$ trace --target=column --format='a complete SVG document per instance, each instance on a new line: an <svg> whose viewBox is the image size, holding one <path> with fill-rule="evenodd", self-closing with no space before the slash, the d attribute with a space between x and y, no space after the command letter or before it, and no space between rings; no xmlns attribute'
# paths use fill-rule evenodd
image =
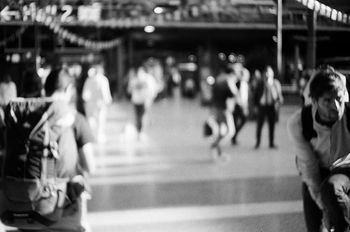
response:
<svg viewBox="0 0 350 232"><path fill-rule="evenodd" d="M310 69L314 69L316 65L316 31L317 15L315 11L313 10L308 10L307 21L308 32L307 45L307 53L306 68Z"/></svg>
<svg viewBox="0 0 350 232"><path fill-rule="evenodd" d="M121 38L120 42L117 47L116 52L117 60L116 58L117 65L117 75L116 88L118 92L117 93L118 98L125 96L124 81L125 76L124 73L124 63L125 65L124 59L125 61L124 52L124 40L122 39Z"/></svg>
<svg viewBox="0 0 350 232"><path fill-rule="evenodd" d="M279 78L281 78L282 72L282 12L282 0L278 0L277 5L277 73Z"/></svg>

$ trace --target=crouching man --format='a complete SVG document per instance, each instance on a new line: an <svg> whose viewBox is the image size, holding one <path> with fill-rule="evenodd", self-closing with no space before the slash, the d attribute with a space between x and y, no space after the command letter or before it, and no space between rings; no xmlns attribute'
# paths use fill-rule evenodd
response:
<svg viewBox="0 0 350 232"><path fill-rule="evenodd" d="M305 106L293 114L288 122L288 132L294 144L296 156L297 167L302 179L302 189L304 212L305 219L308 232L319 232L322 228L329 231L344 232L348 226L347 218L348 218L350 202L348 195L350 187L350 157L348 157L350 150L350 107L346 101L346 87L342 79L342 75L336 71L331 67L326 67L317 71L310 84L310 95L312 102L310 106Z"/></svg>

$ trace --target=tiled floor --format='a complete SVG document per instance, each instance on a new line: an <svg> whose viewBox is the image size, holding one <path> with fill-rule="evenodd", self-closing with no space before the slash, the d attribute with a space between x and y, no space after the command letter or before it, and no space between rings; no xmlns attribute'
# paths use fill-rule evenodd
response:
<svg viewBox="0 0 350 232"><path fill-rule="evenodd" d="M136 141L133 126L133 108L127 101L116 102L110 107L107 131L108 139L104 146L99 146L97 154L98 172L91 180L93 197L88 206L89 212L88 216L94 232L211 232L305 232L300 192L300 180L294 167L294 158L286 132L286 118L297 108L294 106L283 106L281 113L281 119L277 127L276 139L279 149L270 151L267 146L267 125L264 125L262 145L259 150L254 150L255 136L255 123L251 121L247 123L238 139L239 145L232 147L227 141L223 149L230 157L229 162L214 162L210 156L209 143L202 135L202 124L208 113L207 109L200 106L199 101L184 99L168 99L155 103L150 112L145 137L142 141Z"/></svg>

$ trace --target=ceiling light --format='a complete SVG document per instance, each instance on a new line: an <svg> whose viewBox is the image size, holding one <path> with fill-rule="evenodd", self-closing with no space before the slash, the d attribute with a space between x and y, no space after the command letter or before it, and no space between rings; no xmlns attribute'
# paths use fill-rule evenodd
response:
<svg viewBox="0 0 350 232"><path fill-rule="evenodd" d="M148 25L144 27L144 31L147 33L151 33L155 31L155 27L151 25Z"/></svg>
<svg viewBox="0 0 350 232"><path fill-rule="evenodd" d="M162 7L156 6L158 7L155 7L153 11L155 12L153 13L160 14L164 13L164 8Z"/></svg>

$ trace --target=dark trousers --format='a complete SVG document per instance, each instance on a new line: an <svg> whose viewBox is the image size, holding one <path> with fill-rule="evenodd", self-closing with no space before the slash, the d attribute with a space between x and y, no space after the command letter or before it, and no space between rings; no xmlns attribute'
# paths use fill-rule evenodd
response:
<svg viewBox="0 0 350 232"><path fill-rule="evenodd" d="M4 149L5 145L5 127L1 127L0 125L0 150Z"/></svg>
<svg viewBox="0 0 350 232"><path fill-rule="evenodd" d="M135 112L136 124L136 128L138 132L141 132L143 127L143 119L145 112L145 105L143 104L134 104Z"/></svg>
<svg viewBox="0 0 350 232"><path fill-rule="evenodd" d="M309 190L306 184L302 182L302 192L303 202L304 218L306 223L307 231L310 232L319 232L322 224L323 213L315 202L312 198L310 194ZM330 173L328 169L321 169L320 172L321 172L321 176L323 180L326 179L329 174Z"/></svg>
<svg viewBox="0 0 350 232"><path fill-rule="evenodd" d="M5 114L4 116L5 108L7 106L1 105L0 106L0 150L4 148L5 144Z"/></svg>
<svg viewBox="0 0 350 232"><path fill-rule="evenodd" d="M233 141L231 142L236 142L237 137L240 131L243 127L246 122L247 118L247 117L244 113L243 109L240 105L236 105L234 110L233 112L233 116L236 130L234 135L231 140Z"/></svg>
<svg viewBox="0 0 350 232"><path fill-rule="evenodd" d="M306 184L302 182L302 189L303 203L304 217L307 229L307 232L320 232L320 229L322 224L322 220L323 214L311 196L308 188Z"/></svg>
<svg viewBox="0 0 350 232"><path fill-rule="evenodd" d="M330 225L334 227L335 232L342 232L346 230L349 225L347 221L349 221L350 217L350 200L349 196L350 190L350 167L346 167L344 168L337 168L332 171L330 176L324 181L321 187L321 195L322 199L325 209L325 213Z"/></svg>
<svg viewBox="0 0 350 232"><path fill-rule="evenodd" d="M260 145L262 128L265 120L265 118L267 118L269 131L269 145L272 146L274 145L274 134L276 119L276 110L274 106L275 105L267 105L265 106L259 106L258 109L257 121L256 140L256 145L257 147Z"/></svg>

